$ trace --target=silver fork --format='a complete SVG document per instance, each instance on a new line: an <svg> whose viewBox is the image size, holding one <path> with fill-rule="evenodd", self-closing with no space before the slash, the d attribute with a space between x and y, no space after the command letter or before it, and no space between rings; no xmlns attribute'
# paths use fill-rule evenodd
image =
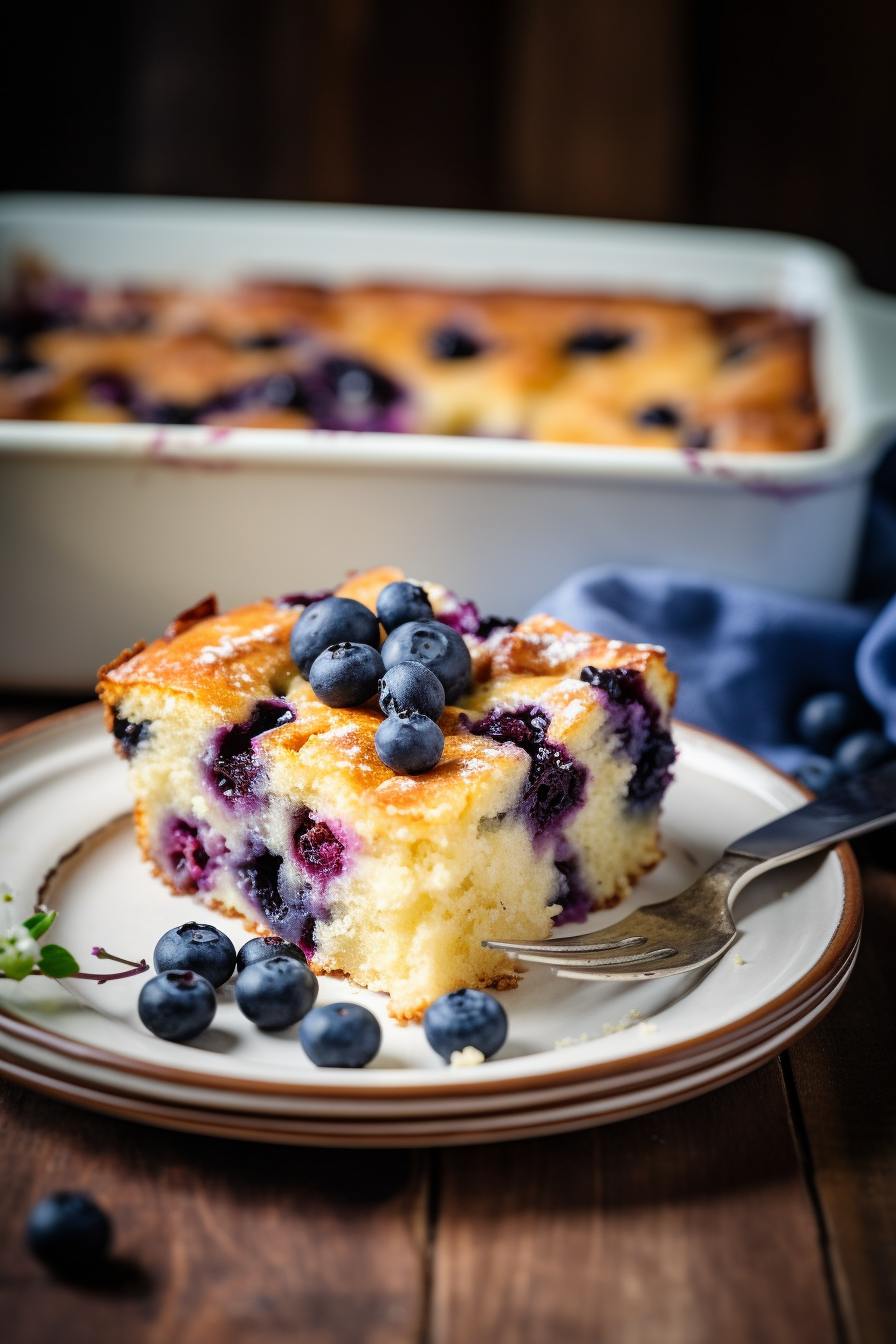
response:
<svg viewBox="0 0 896 1344"><path fill-rule="evenodd" d="M822 797L754 831L729 845L720 859L684 891L670 899L642 907L623 920L599 931L532 942L489 940L482 945L512 954L518 960L549 965L567 978L640 979L678 974L708 965L722 955L737 935L730 908L737 895L750 881L769 870L896 821L896 760L870 773L849 780Z"/></svg>

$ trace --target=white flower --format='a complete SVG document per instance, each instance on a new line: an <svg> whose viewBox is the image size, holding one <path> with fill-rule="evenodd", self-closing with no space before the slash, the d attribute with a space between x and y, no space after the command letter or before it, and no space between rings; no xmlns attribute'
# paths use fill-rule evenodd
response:
<svg viewBox="0 0 896 1344"><path fill-rule="evenodd" d="M40 950L37 943L26 928L21 925L10 926L5 935L0 935L0 970L10 978L18 980L25 977L40 958Z"/></svg>

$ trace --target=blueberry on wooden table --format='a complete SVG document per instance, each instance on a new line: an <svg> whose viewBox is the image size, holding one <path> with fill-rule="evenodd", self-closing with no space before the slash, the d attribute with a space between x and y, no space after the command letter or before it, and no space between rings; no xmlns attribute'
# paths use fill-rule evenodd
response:
<svg viewBox="0 0 896 1344"><path fill-rule="evenodd" d="M267 935L250 939L238 951L236 965L238 973L242 972L250 965L277 957L288 957L305 964L307 958L297 945L277 935Z"/></svg>
<svg viewBox="0 0 896 1344"><path fill-rule="evenodd" d="M412 776L428 772L438 764L444 749L444 736L437 723L425 715L415 712L390 714L377 728L374 739L375 749L380 760L395 773Z"/></svg>
<svg viewBox="0 0 896 1344"><path fill-rule="evenodd" d="M302 1021L299 1030L300 1041L309 1059L320 1067L362 1068L374 1058L380 1047L382 1034L379 1023L374 1015L361 1005L350 1003L338 1003L312 1009Z"/></svg>
<svg viewBox="0 0 896 1344"><path fill-rule="evenodd" d="M305 964L288 956L277 956L270 959L256 961L245 968L238 977L235 989L236 1002L242 1013L260 1029L270 1031L284 1030L302 1019L314 1005L318 994L318 979Z"/></svg>
<svg viewBox="0 0 896 1344"><path fill-rule="evenodd" d="M507 1033L507 1019L505 1011L495 998L481 991L469 989L460 989L441 996L426 1011L423 1022L426 1038L434 1050L450 1063L452 1054L471 1046L487 1058L495 1054L504 1043Z"/></svg>
<svg viewBox="0 0 896 1344"><path fill-rule="evenodd" d="M342 642L360 643L379 649L379 622L375 614L361 603L349 598L331 596L306 607L293 626L290 641L290 653L299 670L307 677L315 660L328 646Z"/></svg>
<svg viewBox="0 0 896 1344"><path fill-rule="evenodd" d="M28 1247L36 1257L56 1271L73 1272L89 1268L103 1259L110 1243L112 1230L109 1218L88 1195L76 1192L57 1192L41 1200L31 1209L26 1222L25 1236Z"/></svg>
<svg viewBox="0 0 896 1344"><path fill-rule="evenodd" d="M143 1024L155 1035L167 1040L179 1043L193 1039L208 1027L214 1018L217 1004L214 988L208 980L191 970L168 970L144 983L138 999L138 1013Z"/></svg>
<svg viewBox="0 0 896 1344"><path fill-rule="evenodd" d="M436 675L422 663L408 662L397 664L386 671L379 684L379 705L384 714L404 714L419 713L437 722L443 713L446 700L444 688Z"/></svg>
<svg viewBox="0 0 896 1344"><path fill-rule="evenodd" d="M362 705L376 693L380 679L384 676L385 668L379 652L368 644L347 642L333 643L322 651L311 666L308 678L317 698L330 707L345 708Z"/></svg>
<svg viewBox="0 0 896 1344"><path fill-rule="evenodd" d="M377 599L377 617L388 634L399 626L412 621L429 621L434 619L432 607L425 590L421 587L407 581L395 581L386 585L381 591Z"/></svg>
<svg viewBox="0 0 896 1344"><path fill-rule="evenodd" d="M217 989L231 977L236 966L237 956L233 943L225 933L211 925L189 922L166 932L156 945L153 956L154 969L158 972L177 970L191 970L203 977Z"/></svg>
<svg viewBox="0 0 896 1344"><path fill-rule="evenodd" d="M382 659L387 670L400 663L417 662L424 664L438 677L444 687L447 703L453 703L467 692L472 673L472 665L469 651L461 635L439 621L413 621L398 627L389 634L382 647Z"/></svg>

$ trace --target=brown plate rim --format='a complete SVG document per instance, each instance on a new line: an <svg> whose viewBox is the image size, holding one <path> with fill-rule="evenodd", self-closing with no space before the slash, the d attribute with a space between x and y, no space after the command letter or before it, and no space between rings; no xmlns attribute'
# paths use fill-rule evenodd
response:
<svg viewBox="0 0 896 1344"><path fill-rule="evenodd" d="M663 1110L724 1087L769 1063L784 1048L789 1049L816 1026L817 1022L796 1029L783 1046L770 1046L756 1058L738 1066L736 1062L724 1076L685 1088L664 1100L645 1100L603 1117L586 1116L563 1120L537 1119L550 1107L527 1109L528 1123L517 1125L509 1124L501 1130L459 1132L449 1127L446 1131L421 1134L388 1134L388 1122L383 1123L383 1134L352 1134L349 1129L336 1133L322 1128L303 1132L301 1118L291 1119L276 1128L263 1124L260 1116L231 1112L230 1124L225 1118L228 1112L215 1112L168 1102L143 1102L132 1107L117 1094L103 1092L25 1067L0 1053L0 1075L29 1089L58 1100L120 1119L181 1132L199 1133L210 1137L293 1146L340 1148L427 1148L505 1142L571 1132L608 1124ZM837 1003L849 977L844 979L826 1010L825 1016Z"/></svg>

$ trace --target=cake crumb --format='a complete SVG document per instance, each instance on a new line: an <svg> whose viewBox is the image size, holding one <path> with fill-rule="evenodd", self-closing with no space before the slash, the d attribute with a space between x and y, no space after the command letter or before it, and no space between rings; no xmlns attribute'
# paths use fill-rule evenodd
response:
<svg viewBox="0 0 896 1344"><path fill-rule="evenodd" d="M741 954L734 952L733 958L734 964L738 966L742 966L746 964L745 960L739 955Z"/></svg>
<svg viewBox="0 0 896 1344"><path fill-rule="evenodd" d="M787 898L791 896L791 891L783 891L780 898L783 899Z"/></svg>
<svg viewBox="0 0 896 1344"><path fill-rule="evenodd" d="M656 1033L657 1027L655 1023L651 1021L644 1021L640 1023L640 1030L642 1034L651 1034Z"/></svg>
<svg viewBox="0 0 896 1344"><path fill-rule="evenodd" d="M641 1017L640 1011L632 1009L627 1012L615 1023L604 1023L601 1034L604 1037L624 1031L636 1023Z"/></svg>
<svg viewBox="0 0 896 1344"><path fill-rule="evenodd" d="M462 1068L476 1066L485 1062L485 1055L473 1045L467 1045L461 1050L452 1052L450 1061L451 1067Z"/></svg>

